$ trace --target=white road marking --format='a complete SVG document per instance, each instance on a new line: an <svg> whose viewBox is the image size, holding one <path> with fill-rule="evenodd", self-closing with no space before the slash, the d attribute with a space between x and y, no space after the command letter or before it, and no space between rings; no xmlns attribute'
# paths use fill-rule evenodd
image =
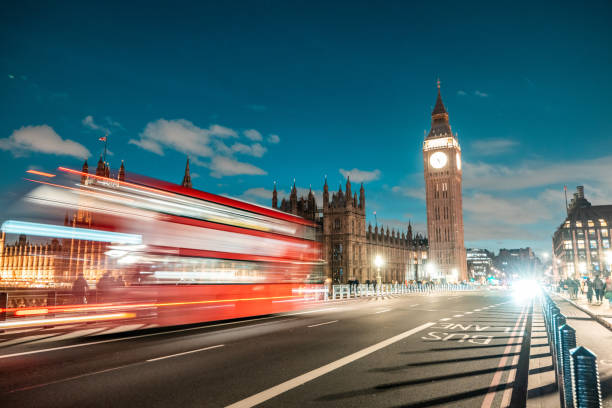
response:
<svg viewBox="0 0 612 408"><path fill-rule="evenodd" d="M378 314L390 311L392 309L386 309L379 311L375 312L375 314Z"/></svg>
<svg viewBox="0 0 612 408"><path fill-rule="evenodd" d="M442 321L447 321L452 319L450 318L442 318L438 320Z"/></svg>
<svg viewBox="0 0 612 408"><path fill-rule="evenodd" d="M423 330L434 325L436 323L429 322L373 345L311 371L244 399L226 407L229 408L245 408L255 406L303 384L355 361Z"/></svg>
<svg viewBox="0 0 612 408"><path fill-rule="evenodd" d="M410 307L414 307L420 305L418 304L412 304L414 305L410 305Z"/></svg>
<svg viewBox="0 0 612 408"><path fill-rule="evenodd" d="M452 317L463 317L463 315L459 314L455 315Z"/></svg>
<svg viewBox="0 0 612 408"><path fill-rule="evenodd" d="M145 360L148 362L152 362L165 359L194 353L208 350L217 348L224 347L224 343L219 345L211 346L194 350L189 351L170 355Z"/></svg>
<svg viewBox="0 0 612 408"><path fill-rule="evenodd" d="M306 326L310 328L324 325L331 324L339 321L337 320L333 320L335 321L330 321L322 323Z"/></svg>
<svg viewBox="0 0 612 408"><path fill-rule="evenodd" d="M478 312L482 310L483 309L474 309L474 311Z"/></svg>
<svg viewBox="0 0 612 408"><path fill-rule="evenodd" d="M473 312L465 312L465 314L473 314Z"/></svg>
<svg viewBox="0 0 612 408"><path fill-rule="evenodd" d="M41 353L67 349L102 344L141 338L156 336L167 334L190 331L197 330L201 330L212 327L231 325L241 323L249 323L255 321L272 319L282 317L284 316L268 316L270 317L265 317L241 321L228 322L205 326L195 327L183 329L138 335L114 339L110 339L91 342L57 347L49 348L48 349L34 350L25 352L2 355L0 355L0 359L4 359L8 358L21 356Z"/></svg>

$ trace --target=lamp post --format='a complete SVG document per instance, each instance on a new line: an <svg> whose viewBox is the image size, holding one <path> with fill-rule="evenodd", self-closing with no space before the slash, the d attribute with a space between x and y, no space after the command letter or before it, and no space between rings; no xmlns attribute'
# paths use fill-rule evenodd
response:
<svg viewBox="0 0 612 408"><path fill-rule="evenodd" d="M374 260L374 263L377 269L377 285L379 288L382 283L382 278L380 274L380 269L384 263L384 262L381 256L379 255L377 255Z"/></svg>

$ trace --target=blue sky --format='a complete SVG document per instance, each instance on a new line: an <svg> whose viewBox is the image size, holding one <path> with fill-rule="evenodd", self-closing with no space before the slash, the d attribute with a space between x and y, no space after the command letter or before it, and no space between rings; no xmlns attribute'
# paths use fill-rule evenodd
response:
<svg viewBox="0 0 612 408"><path fill-rule="evenodd" d="M4 192L0 205L5 208L23 189L23 172L29 168L51 170L60 165L79 167L86 156L94 167L103 146L97 139L108 130L111 167L117 167L125 159L126 170L180 183L187 155L191 156L195 188L269 204L274 180L286 192L295 178L299 188L321 190L325 174L334 190L350 171L354 181L365 181L368 218L377 210L379 222L403 229L411 219L419 231L426 231L421 145L436 95L435 80L441 77L443 98L464 153L464 218L467 245L490 248L531 246L541 251L549 250L551 234L564 217L562 185L585 184L587 197L595 204L612 203L611 52L610 48L612 7L608 2L590 2L587 9L576 3L507 2L409 4L405 2L207 2L101 2L97 5L65 2L43 5L24 1L4 6L0 21L0 186Z"/></svg>

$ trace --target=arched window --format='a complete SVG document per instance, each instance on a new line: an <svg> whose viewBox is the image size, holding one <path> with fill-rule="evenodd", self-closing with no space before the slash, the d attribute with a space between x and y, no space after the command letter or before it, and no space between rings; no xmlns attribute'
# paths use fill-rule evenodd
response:
<svg viewBox="0 0 612 408"><path fill-rule="evenodd" d="M335 230L340 230L341 226L341 222L340 219L336 219L335 222L334 226Z"/></svg>

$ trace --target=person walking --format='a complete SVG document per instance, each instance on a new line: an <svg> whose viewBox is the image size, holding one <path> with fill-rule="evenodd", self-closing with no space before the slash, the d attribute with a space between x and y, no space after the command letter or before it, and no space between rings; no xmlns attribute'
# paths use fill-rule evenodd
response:
<svg viewBox="0 0 612 408"><path fill-rule="evenodd" d="M606 279L604 289L604 297L608 300L610 308L612 308L612 276L609 275Z"/></svg>
<svg viewBox="0 0 612 408"><path fill-rule="evenodd" d="M592 303L593 293L594 292L593 287L593 283L588 276L585 282L584 282L587 299L589 304L591 304Z"/></svg>
<svg viewBox="0 0 612 408"><path fill-rule="evenodd" d="M89 288L87 282L84 277L84 273L79 273L77 279L73 283L72 289L72 293L75 299L75 303L80 304L87 304L87 296Z"/></svg>
<svg viewBox="0 0 612 408"><path fill-rule="evenodd" d="M601 279L599 275L598 275L593 282L593 287L595 292L596 302L599 304L601 304L603 296L603 293L605 285L603 281Z"/></svg>

